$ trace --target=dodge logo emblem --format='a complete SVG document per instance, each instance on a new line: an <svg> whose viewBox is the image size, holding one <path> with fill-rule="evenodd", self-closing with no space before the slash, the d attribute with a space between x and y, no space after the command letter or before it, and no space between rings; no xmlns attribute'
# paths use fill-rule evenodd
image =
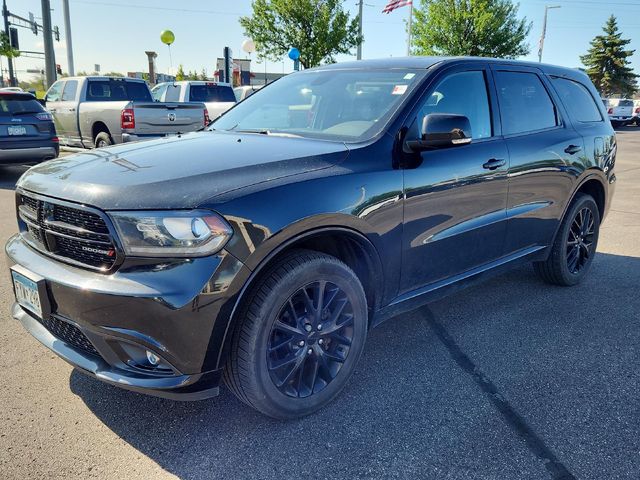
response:
<svg viewBox="0 0 640 480"><path fill-rule="evenodd" d="M169 113L168 116L168 120L172 122L175 121L176 117L175 113Z"/></svg>

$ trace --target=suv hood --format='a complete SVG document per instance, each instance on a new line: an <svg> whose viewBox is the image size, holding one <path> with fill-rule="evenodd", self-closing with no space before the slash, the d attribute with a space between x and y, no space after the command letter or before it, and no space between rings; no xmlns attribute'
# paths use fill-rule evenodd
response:
<svg viewBox="0 0 640 480"><path fill-rule="evenodd" d="M330 167L344 160L349 152L344 143L269 135L222 132L199 132L186 135L99 149L49 161L32 167L18 181L19 188L61 199L82 203L104 209L148 209L193 208L214 197L236 189Z"/></svg>

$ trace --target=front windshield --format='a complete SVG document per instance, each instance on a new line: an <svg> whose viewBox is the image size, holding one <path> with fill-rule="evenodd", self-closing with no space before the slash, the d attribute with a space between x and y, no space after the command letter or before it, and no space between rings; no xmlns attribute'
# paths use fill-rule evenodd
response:
<svg viewBox="0 0 640 480"><path fill-rule="evenodd" d="M417 69L389 69L385 70L334 70L302 72L289 75L258 91L214 122L211 127L216 130L241 131L270 134L285 134L350 142L362 141L371 138L381 131L402 102L422 79L425 71Z"/></svg>

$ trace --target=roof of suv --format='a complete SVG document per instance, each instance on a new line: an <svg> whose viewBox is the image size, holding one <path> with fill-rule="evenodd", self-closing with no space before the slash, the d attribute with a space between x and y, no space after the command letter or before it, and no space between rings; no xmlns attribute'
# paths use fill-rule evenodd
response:
<svg viewBox="0 0 640 480"><path fill-rule="evenodd" d="M425 69L437 64L450 64L474 62L484 62L499 63L507 65L517 65L536 68L540 69L549 74L559 75L576 74L582 77L587 74L576 68L570 68L541 63L527 61L481 57L462 57L428 56L412 56L408 57L397 57L377 59L344 62L317 67L312 70L337 69L373 69L396 68L412 68L416 69L425 68Z"/></svg>

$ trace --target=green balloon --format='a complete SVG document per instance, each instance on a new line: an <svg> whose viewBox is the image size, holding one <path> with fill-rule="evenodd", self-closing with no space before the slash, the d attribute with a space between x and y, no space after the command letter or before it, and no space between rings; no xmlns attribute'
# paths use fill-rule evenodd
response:
<svg viewBox="0 0 640 480"><path fill-rule="evenodd" d="M165 30L161 32L160 37L161 41L165 44L167 45L171 45L175 40L175 36L173 32L169 30Z"/></svg>

